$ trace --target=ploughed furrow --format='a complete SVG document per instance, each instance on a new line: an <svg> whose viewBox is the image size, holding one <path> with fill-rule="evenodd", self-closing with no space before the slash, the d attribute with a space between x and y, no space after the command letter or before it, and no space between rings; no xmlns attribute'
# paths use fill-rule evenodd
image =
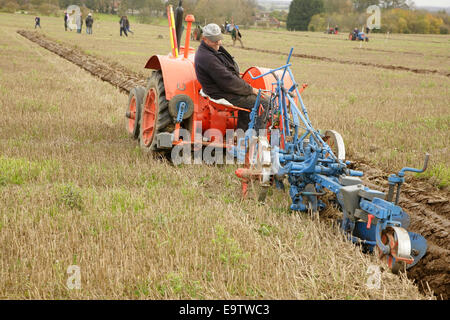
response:
<svg viewBox="0 0 450 320"><path fill-rule="evenodd" d="M419 262L419 263L408 271L408 278L415 279L421 289L428 290L427 283L437 296L442 296L443 299L450 299L450 243L449 239L450 225L450 198L448 190L440 190L428 183L407 176L407 181L402 186L399 204L411 217L411 224L408 230L421 234L427 239L428 247L426 255ZM383 191L387 193L388 189L388 184L387 179L389 175L378 169L369 166L361 160L354 162L354 168L365 172L365 176L363 179L364 183L369 187Z"/></svg>
<svg viewBox="0 0 450 320"><path fill-rule="evenodd" d="M123 92L128 93L134 86L146 86L145 76L136 74L128 70L116 63L110 63L102 60L97 57L87 54L76 48L61 44L58 43L36 32L21 30L18 31L18 33L24 37L38 44L42 47L81 67L95 76L117 87Z"/></svg>
<svg viewBox="0 0 450 320"><path fill-rule="evenodd" d="M424 258L414 267L409 270L408 276L416 281L420 287L427 290L428 286L438 295L446 299L450 299L450 250L448 238L450 228L449 217L450 213L449 192L440 190L425 182L416 181L412 184L406 183L402 186L402 196L399 203L411 216L411 225L410 230L424 235L428 242L428 251ZM74 63L94 75L128 93L134 86L145 86L146 81L143 75L134 73L115 63L111 63L85 53L78 49L65 45L59 44L37 32L23 31L18 31L19 34L62 57ZM368 165L362 160L356 159L353 165L355 169L365 171L364 181L366 185L375 189L386 191L388 187L387 178L389 174ZM268 50L257 50L263 52Z"/></svg>
<svg viewBox="0 0 450 320"><path fill-rule="evenodd" d="M403 66L387 65L373 63L369 62L348 60L343 60L334 58L304 54L293 53L292 56L295 57L310 59L323 61L344 64L357 65L361 65L370 67L374 67L391 70L398 71L404 71L416 73L421 74L435 74L450 77L450 73L448 72L436 70L427 69L411 68ZM275 50L261 49L257 48L245 47L239 49L245 50L280 55L288 55L287 53Z"/></svg>
<svg viewBox="0 0 450 320"><path fill-rule="evenodd" d="M332 35L317 35L305 34L297 32L280 32L264 30L258 32L266 34L284 35L288 35L296 38L301 37L316 39L336 40L339 41L349 41L348 37L350 33L340 33L340 35L344 35L344 37L340 36ZM389 36L384 40L395 41L402 41L417 42L417 39L412 39L398 38ZM442 41L430 40L425 37L428 35L423 35L424 37L419 40L420 42L435 43L441 44L446 42L446 40ZM368 34L369 40L373 35ZM380 36L378 39L382 39ZM417 33L415 36L418 37Z"/></svg>
<svg viewBox="0 0 450 320"><path fill-rule="evenodd" d="M418 52L398 51L389 50L379 49L367 48L363 48L355 47L354 50L359 50L375 52L391 53L398 54L404 54L420 56L429 56L441 58L450 58L450 56L446 55L430 54L426 54Z"/></svg>

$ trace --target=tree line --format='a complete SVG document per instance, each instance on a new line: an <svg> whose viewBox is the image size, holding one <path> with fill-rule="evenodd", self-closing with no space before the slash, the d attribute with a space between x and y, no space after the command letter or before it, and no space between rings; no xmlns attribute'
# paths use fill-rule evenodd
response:
<svg viewBox="0 0 450 320"><path fill-rule="evenodd" d="M126 14L136 15L141 22L150 22L152 17L158 17L166 14L166 5L171 4L176 8L180 0L75 0L0 0L0 7L2 11L15 12L21 10L33 12L38 12L42 14L50 14L59 15L63 9L71 5L77 5L90 11L94 12L116 14ZM214 22L222 24L226 21L233 21L238 24L245 25L249 25L253 24L257 10L257 5L256 0L184 0L182 3L185 13L193 13L200 24Z"/></svg>
<svg viewBox="0 0 450 320"><path fill-rule="evenodd" d="M444 11L436 13L432 13L422 10L416 10L413 1L405 0L292 0L287 17L286 25L288 30L311 31L324 31L328 28L333 28L338 26L339 30L351 31L354 28L365 28L367 19L369 16L366 12L367 8L372 5L378 5L381 9L381 28L373 31L378 32L436 34L446 34L450 33L450 24L449 15Z"/></svg>
<svg viewBox="0 0 450 320"><path fill-rule="evenodd" d="M287 30L314 31L324 31L329 27L338 26L340 31L349 31L356 27L364 26L368 16L366 9L371 5L378 5L382 10L382 16L381 29L377 32L406 33L438 33L445 34L450 33L450 25L449 16L446 12L430 13L425 11L415 10L413 2L409 0L293 0L290 5L289 12L273 12L272 16L286 23ZM177 8L179 0L38 0L0 0L0 7L2 11L15 12L21 10L48 15L61 15L63 9L71 5L78 5L84 12L88 11L123 15L127 14L136 15L138 22L151 22L153 18L165 15L167 5L171 4ZM240 25L246 26L253 25L259 10L256 0L183 0L184 13L194 13L197 22L203 25L212 22L220 24L233 21Z"/></svg>

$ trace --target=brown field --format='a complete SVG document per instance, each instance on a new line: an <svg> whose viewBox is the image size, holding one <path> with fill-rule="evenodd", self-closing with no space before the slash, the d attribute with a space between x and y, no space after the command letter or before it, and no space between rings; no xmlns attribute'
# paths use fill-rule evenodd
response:
<svg viewBox="0 0 450 320"><path fill-rule="evenodd" d="M0 29L5 36L0 39L0 96L2 108L0 119L0 273L0 298L9 298L192 299L430 299L432 293L418 289L410 279L382 272L382 289L366 288L368 266L378 264L375 257L362 254L358 248L344 241L326 211L320 223L288 210L290 199L286 193L274 191L264 206L252 200L241 201L239 197L240 186L232 166L173 166L146 156L126 134L123 119L127 97L115 88L17 34L16 30L33 28L33 16L0 14ZM350 157L361 159L387 172L396 171L405 165L421 167L425 151L432 153L431 177L426 182L441 186L443 196L448 198L449 153L448 146L450 114L449 77L441 74L424 74L309 59L293 58L293 70L298 81L311 84L303 96L313 122L319 128L338 130L343 134ZM387 41L380 35L360 49L358 44L344 40L345 34L333 40L321 33L272 33L246 29L244 36L245 46L287 52L290 46L296 47L296 52L324 57L449 72L448 56L449 37L393 36ZM135 34L127 38L119 38L117 23L96 20L92 37L64 31L62 19L43 17L39 32L147 76L150 71L142 69L150 55L169 52L166 27L132 24ZM276 67L285 62L286 56L229 48L243 70L252 65ZM71 290L66 286L69 265L81 266L82 290ZM232 40L226 39L225 45L230 47ZM386 50L396 51L387 57Z"/></svg>

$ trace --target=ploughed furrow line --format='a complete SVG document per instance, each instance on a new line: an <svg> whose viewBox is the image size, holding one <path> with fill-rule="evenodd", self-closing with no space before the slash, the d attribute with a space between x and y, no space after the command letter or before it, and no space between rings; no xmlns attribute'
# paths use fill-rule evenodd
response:
<svg viewBox="0 0 450 320"><path fill-rule="evenodd" d="M450 229L449 218L450 212L449 193L445 191L440 191L426 183L419 183L417 186L415 182L413 186L406 182L402 188L401 206L411 214L411 230L426 236L428 243L428 251L425 257L414 267L408 272L408 276L416 281L423 289L427 290L427 282L435 293L445 299L450 299L450 249L448 241L448 233ZM134 73L115 63L110 63L71 47L60 44L36 32L24 31L18 31L19 34L62 57L76 64L94 75L128 93L135 86L145 86L145 76ZM365 172L366 177L364 178L366 185L375 189L387 190L387 180L388 174L378 169L369 166L362 160L357 159L354 163L354 167Z"/></svg>
<svg viewBox="0 0 450 320"><path fill-rule="evenodd" d="M441 296L445 299L450 299L450 243L449 239L450 227L450 197L448 191L441 191L431 185L431 184L411 178L411 183L405 182L402 186L399 204L411 217L411 224L408 230L421 234L427 239L428 247L426 255L419 262L419 263L408 271L408 278L415 279L421 289L427 290L426 281L437 296ZM354 164L354 168L365 172L364 183L369 187L387 192L388 188L388 174L376 168L371 167L362 160L357 160Z"/></svg>
<svg viewBox="0 0 450 320"><path fill-rule="evenodd" d="M435 74L450 77L450 73L443 71L426 69L412 68L402 66L386 65L367 62L361 61L343 60L332 58L327 57L304 54L293 53L292 56L295 57L310 59L323 61L344 64L355 65L359 65L371 67L375 67L385 69L397 71L404 71L416 73L421 74ZM284 55L288 56L288 53L279 51L275 50L261 49L257 48L245 47L240 49L244 50L260 52L264 53L280 55Z"/></svg>
<svg viewBox="0 0 450 320"><path fill-rule="evenodd" d="M123 92L128 93L134 87L139 85L145 87L146 83L144 76L134 73L115 63L110 63L102 60L97 57L87 54L80 50L66 45L60 44L36 32L30 31L20 30L16 32L31 41L50 51L75 64L89 72L93 75L117 87Z"/></svg>
<svg viewBox="0 0 450 320"><path fill-rule="evenodd" d="M296 32L284 32L268 31L256 31L258 32L266 34L284 35L288 35L296 38L301 37L316 39L336 40L339 41L349 41L348 37L350 33L344 33L340 32L339 35L341 36L331 35L316 35L304 34ZM419 40L415 39L395 38L397 37L388 36L388 37L384 39L380 37L377 39L379 40L383 39L384 40L402 41L417 42L417 41L431 43L435 43L442 44L447 42L445 41L430 40L423 37ZM371 34L368 35L370 40ZM346 37L342 37L343 34ZM419 35L414 35L417 36Z"/></svg>
<svg viewBox="0 0 450 320"><path fill-rule="evenodd" d="M404 54L420 56L429 56L441 58L450 58L450 56L445 55L431 54L426 54L418 52L399 51L389 50L379 49L367 48L363 48L355 47L354 50L359 50L375 52L391 53L398 54Z"/></svg>

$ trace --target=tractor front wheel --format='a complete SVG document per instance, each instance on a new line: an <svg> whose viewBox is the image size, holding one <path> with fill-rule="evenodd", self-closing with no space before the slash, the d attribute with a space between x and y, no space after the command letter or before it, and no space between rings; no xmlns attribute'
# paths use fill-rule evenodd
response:
<svg viewBox="0 0 450 320"><path fill-rule="evenodd" d="M166 98L163 79L161 71L155 71L149 79L141 110L141 115L140 120L141 124L140 137L140 146L145 150L149 152L155 152L162 151L157 149L157 140L156 138L159 133L173 131L173 120L169 113L168 106L169 104Z"/></svg>

